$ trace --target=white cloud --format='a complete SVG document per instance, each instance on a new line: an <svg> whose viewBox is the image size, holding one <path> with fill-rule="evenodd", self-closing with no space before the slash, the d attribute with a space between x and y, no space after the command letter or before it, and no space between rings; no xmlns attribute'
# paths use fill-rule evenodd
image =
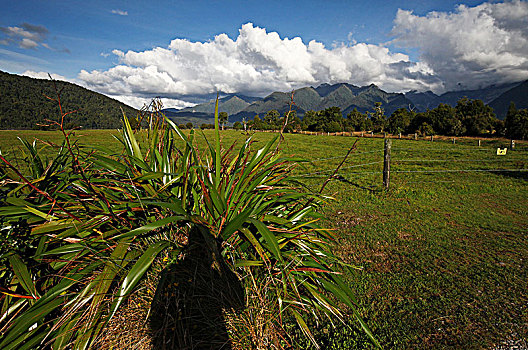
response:
<svg viewBox="0 0 528 350"><path fill-rule="evenodd" d="M108 95L108 97L115 99L137 109L141 109L144 105L149 105L153 98L140 97L136 96L116 95ZM174 108L179 109L187 107L191 107L196 104L176 99L160 98L164 108Z"/></svg>
<svg viewBox="0 0 528 350"><path fill-rule="evenodd" d="M253 95L263 95L276 90L284 91L312 84L346 82L364 85L372 83L395 90L409 89L436 88L439 84L426 65L410 62L408 56L400 53L392 53L385 47L361 43L350 46L343 45L328 49L321 42L312 41L306 44L299 38L281 38L276 32L270 32L249 23L242 26L235 41L224 34L217 35L213 40L205 42L192 42L185 39L174 39L167 48L158 47L141 52L113 50L113 54L119 58L121 63L105 71L81 71L78 77L94 90L113 95L142 96L162 95L168 98L182 99L221 91L226 93L237 92ZM395 69L400 71L398 77L389 77Z"/></svg>
<svg viewBox="0 0 528 350"><path fill-rule="evenodd" d="M128 12L126 11L115 9L110 11L112 12L110 13L115 14L123 16L127 16L128 14Z"/></svg>
<svg viewBox="0 0 528 350"><path fill-rule="evenodd" d="M421 53L420 59L430 67L440 79L444 81L447 89L455 89L459 82L471 88L497 83L517 81L528 79L528 27L526 19L528 15L528 3L524 1L508 1L503 3L484 3L476 7L458 6L453 13L432 12L424 16L414 15L411 11L399 10L396 16L392 33L396 36L395 43L407 47L417 47Z"/></svg>
<svg viewBox="0 0 528 350"><path fill-rule="evenodd" d="M20 42L19 45L21 48L32 49L37 47L38 45L38 43L32 40L27 38L23 38Z"/></svg>
<svg viewBox="0 0 528 350"><path fill-rule="evenodd" d="M0 44L4 45L8 45L12 43L16 44L20 47L26 49L34 49L47 37L48 31L45 27L41 26L34 25L27 23L22 23L19 28L16 26L0 27L0 32L3 32L6 38L1 40Z"/></svg>
<svg viewBox="0 0 528 350"><path fill-rule="evenodd" d="M56 80L69 81L67 78L61 75L52 73L44 72L39 72L28 70L24 71L21 75L39 79L49 79L49 73L53 79Z"/></svg>
<svg viewBox="0 0 528 350"><path fill-rule="evenodd" d="M424 16L415 15L411 11L399 10L396 15L392 32L394 36L392 43L407 48L419 48L420 60L414 63L407 54L389 50L386 46L354 42L351 31L347 43L337 44L329 48L317 41L303 42L301 38L281 38L278 33L269 32L250 23L244 24L235 39L221 33L207 42L194 42L179 38L172 40L167 47L157 47L143 51L112 50L120 63L106 70L81 71L77 77L88 87L106 94L146 99L157 95L177 101L197 101L205 95L220 92L263 96L273 91L285 91L309 85L344 82L360 85L375 84L388 91L429 90L440 92L461 86L472 88L497 83L513 82L528 79L528 2L519 0L500 3L485 3L475 7L459 6L452 12L432 12Z"/></svg>

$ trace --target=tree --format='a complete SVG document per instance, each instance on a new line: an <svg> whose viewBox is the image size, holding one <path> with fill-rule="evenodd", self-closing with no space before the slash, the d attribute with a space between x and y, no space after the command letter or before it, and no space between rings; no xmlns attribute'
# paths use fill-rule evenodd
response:
<svg viewBox="0 0 528 350"><path fill-rule="evenodd" d="M528 109L514 110L508 121L509 125L507 128L507 136L513 139L528 139Z"/></svg>
<svg viewBox="0 0 528 350"><path fill-rule="evenodd" d="M312 110L308 110L305 114L303 119L304 129L311 131L322 131L322 124L319 120L319 114Z"/></svg>
<svg viewBox="0 0 528 350"><path fill-rule="evenodd" d="M368 115L361 113L356 109L358 108L354 108L351 112L348 113L346 122L347 126L352 130L350 131L364 131L368 129L367 126Z"/></svg>
<svg viewBox="0 0 528 350"><path fill-rule="evenodd" d="M388 131L393 134L401 133L406 131L409 127L412 119L415 113L410 111L405 108L400 108L395 111L391 115L388 120Z"/></svg>
<svg viewBox="0 0 528 350"><path fill-rule="evenodd" d="M515 118L518 111L514 102L512 101L511 101L508 109L504 123L505 123L505 127L507 136L512 137L512 136L515 132Z"/></svg>
<svg viewBox="0 0 528 350"><path fill-rule="evenodd" d="M466 130L460 119L457 116L455 108L449 105L440 103L436 108L427 112L432 126L436 133L444 135L452 135L457 136L463 134Z"/></svg>
<svg viewBox="0 0 528 350"><path fill-rule="evenodd" d="M264 121L267 125L268 130L269 129L276 129L280 128L279 122L280 114L276 109L274 109L267 112L264 117Z"/></svg>
<svg viewBox="0 0 528 350"><path fill-rule="evenodd" d="M259 116L260 115L255 115L253 122L253 128L256 130L261 130L266 129L264 128L265 124L261 119Z"/></svg>
<svg viewBox="0 0 528 350"><path fill-rule="evenodd" d="M382 107L381 108L382 104L381 102L376 102L374 108L373 112L369 112L371 121L372 121L374 131L383 131L385 127L386 123L386 118L384 113L384 109Z"/></svg>
<svg viewBox="0 0 528 350"><path fill-rule="evenodd" d="M476 100L469 100L468 98L464 97L457 102L455 109L457 118L461 121L466 130L466 135L476 136L493 132L493 127L495 116L493 109L489 106L484 104L482 100L474 99Z"/></svg>
<svg viewBox="0 0 528 350"><path fill-rule="evenodd" d="M241 122L240 121L236 121L233 125L233 129L238 130L242 130L243 128L243 126Z"/></svg>
<svg viewBox="0 0 528 350"><path fill-rule="evenodd" d="M186 128L189 129L193 129L193 127L194 127L192 122L188 122L187 124L186 122Z"/></svg>
<svg viewBox="0 0 528 350"><path fill-rule="evenodd" d="M228 113L226 112L220 112L218 116L219 118L219 122L222 126L222 130L224 130L224 127L225 125L228 121Z"/></svg>

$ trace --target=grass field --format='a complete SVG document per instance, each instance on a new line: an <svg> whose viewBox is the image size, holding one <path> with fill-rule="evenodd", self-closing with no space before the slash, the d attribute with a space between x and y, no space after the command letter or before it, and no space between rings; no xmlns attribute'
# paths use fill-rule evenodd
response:
<svg viewBox="0 0 528 350"><path fill-rule="evenodd" d="M385 349L506 349L509 343L528 348L528 299L528 143L520 142L504 156L496 156L496 147L509 147L509 140L482 140L480 148L476 139L458 139L454 145L450 140L432 142L394 139L392 143L391 186L387 192L382 187L383 139L332 136L286 135L282 148L286 154L304 157L312 162L302 164L294 171L298 181L316 191L340 162L350 146L358 139L357 148L323 192L333 198L324 209L327 219L326 225L335 229L339 237L336 248L344 262L361 268L347 273L347 280L356 292L366 320ZM341 326L333 330L324 322L318 328L318 336L325 348L344 349L365 348L367 343L352 330ZM19 154L17 136L60 142L59 133L31 131L0 131L0 148L9 160ZM114 131L83 131L76 134L80 144L110 146ZM224 145L246 138L240 132L226 131L222 133ZM272 137L271 133L256 133L254 137L259 143Z"/></svg>

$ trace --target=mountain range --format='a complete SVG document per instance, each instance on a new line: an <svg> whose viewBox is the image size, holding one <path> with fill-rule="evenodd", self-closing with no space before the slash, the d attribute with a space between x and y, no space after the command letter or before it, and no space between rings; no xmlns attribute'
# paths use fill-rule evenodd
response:
<svg viewBox="0 0 528 350"><path fill-rule="evenodd" d="M512 100L518 109L528 108L528 81L516 83L490 86L482 89L453 91L438 95L430 91L425 92L389 93L382 90L373 84L361 87L346 83L332 84L323 84L316 87L305 87L293 91L294 108L301 118L309 109L316 111L335 106L339 107L345 116L354 108L363 113L372 109L376 102L381 102L387 116L399 108L408 108L419 112L434 108L442 102L454 106L460 98L479 99L492 107L499 118L503 120ZM46 97L57 97L52 83L48 80L30 78L0 71L0 129L24 129L37 127L48 119L57 120L59 112L57 103ZM67 111L77 111L66 118L70 123L88 128L120 128L123 111L129 116L136 116L137 110L106 96L68 82L55 81L57 88L62 91L63 108ZM274 92L263 98L247 96L240 94L224 94L219 100L219 110L228 113L230 122L253 119L256 114L262 116L274 108L282 114L289 110L292 92ZM179 124L191 122L196 126L214 121L214 110L215 100L180 110L167 108L163 113Z"/></svg>
<svg viewBox="0 0 528 350"><path fill-rule="evenodd" d="M419 112L435 108L441 103L455 106L460 98L479 99L491 106L499 119L504 119L511 100L516 103L517 108L528 108L528 81L490 86L481 89L453 91L438 95L430 91L424 92L410 91L406 93L389 93L382 90L373 84L361 87L346 83L331 84L323 84L316 87L306 87L294 90L294 108L300 117L308 110L320 110L335 106L339 107L345 116L355 108L362 113L371 110L376 102L381 102L387 116L391 115L394 111L400 108L407 108ZM229 113L229 122L241 121L243 119L252 119L256 114L261 116L273 109L279 111L282 115L288 111L291 99L291 92L274 92L263 98L251 97L234 94L226 95L219 99L219 110ZM211 121L213 117L215 100L180 110L170 109L165 110L171 118L184 120L191 117Z"/></svg>

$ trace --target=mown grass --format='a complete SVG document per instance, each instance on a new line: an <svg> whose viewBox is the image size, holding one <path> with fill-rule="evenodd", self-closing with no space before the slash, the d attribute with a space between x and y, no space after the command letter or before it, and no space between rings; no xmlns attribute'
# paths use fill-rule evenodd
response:
<svg viewBox="0 0 528 350"><path fill-rule="evenodd" d="M496 147L508 147L510 141L483 139L479 149L476 139L458 139L454 145L449 139L442 141L393 140L391 186L389 191L383 190L381 180L383 138L361 138L354 153L350 156L337 177L325 188L325 194L335 197L325 206L326 224L339 232L340 240L335 247L345 262L362 268L347 275L346 279L356 292L364 317L379 340L388 349L433 348L472 349L497 348L509 341L527 346L522 340L528 338L528 171L480 171L506 169L528 169L528 144L521 142L505 156L496 156ZM330 136L286 135L282 147L286 154L302 156L314 162L298 165L299 182L316 190L337 165L356 138ZM321 324L317 336L326 348L341 349L365 348L368 343L359 333L341 326L334 330L327 324ZM18 152L16 135L31 140L36 138L58 142L62 139L58 133L29 131L23 132L1 131L0 146L3 152ZM83 131L75 133L80 143L107 147L113 131ZM222 135L224 145L245 140L242 132L224 131ZM273 134L257 133L254 138L260 142L269 141ZM205 132L212 140L212 132Z"/></svg>

